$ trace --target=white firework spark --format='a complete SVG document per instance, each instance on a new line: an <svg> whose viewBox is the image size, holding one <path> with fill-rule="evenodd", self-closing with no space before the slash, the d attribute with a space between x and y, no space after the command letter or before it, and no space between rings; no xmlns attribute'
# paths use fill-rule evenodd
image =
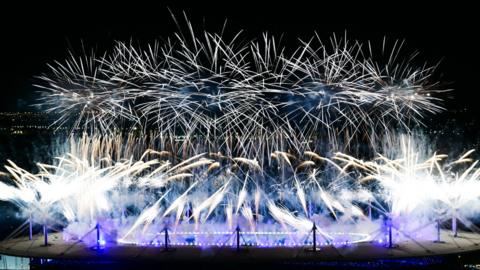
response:
<svg viewBox="0 0 480 270"><path fill-rule="evenodd" d="M214 141L223 145L228 137L246 133L248 138L263 138L270 143L274 137L282 137L296 149L300 149L302 142L311 137L326 136L334 146L343 141L347 146L353 138L368 138L372 143L394 124L408 131L414 126L421 123L426 114L434 114L442 111L441 99L433 95L441 91L437 83L430 83L434 67L410 67L409 62L399 58L400 45L396 43L386 61L375 62L370 44L367 51L359 42L348 42L346 38L338 39L334 36L329 44L322 43L318 36L300 44L293 54L287 55L274 38L266 35L259 41L240 42L240 32L229 40L218 34L206 32L196 37L194 29L190 28L190 35L175 34L173 38L162 43L157 42L142 50L130 44L118 42L113 50L100 57L95 56L71 57L63 63L58 62L50 66L51 73L40 77L43 96L39 102L49 111L58 112L61 116L55 124L61 126L73 122L71 127L93 130L108 134L127 129L137 128L142 131L154 129L167 136L183 135L188 139L198 135L202 136L207 143Z"/></svg>

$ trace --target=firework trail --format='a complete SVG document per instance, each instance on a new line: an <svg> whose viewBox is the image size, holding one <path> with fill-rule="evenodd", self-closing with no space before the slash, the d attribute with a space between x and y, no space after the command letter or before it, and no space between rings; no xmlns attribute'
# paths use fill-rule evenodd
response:
<svg viewBox="0 0 480 270"><path fill-rule="evenodd" d="M67 60L50 65L51 72L40 77L41 96L39 104L51 112L57 112L61 115L54 125L59 126L68 125L73 128L106 134L137 129L142 131L155 130L166 136L183 136L189 140L199 135L208 145L212 143L223 145L232 137L239 138L243 147L250 148L246 141L258 138L272 144L281 139L299 151L303 141L324 136L333 145L349 145L352 139L361 138L372 143L393 126L408 130L421 123L426 114L442 112L441 99L432 95L442 91L436 82L430 83L435 67L413 67L408 65L414 56L406 60L398 59L402 45L396 42L390 52L383 43L381 57L376 57L371 46L334 37L326 45L317 36L301 43L289 56L273 37L266 34L259 40L240 42L241 32L229 40L218 34L205 32L197 36L190 24L188 34L178 33L164 42L156 42L141 50L128 43L117 42L114 48L100 57L94 55L77 57L72 54Z"/></svg>
<svg viewBox="0 0 480 270"><path fill-rule="evenodd" d="M468 226L480 210L480 170L471 156L474 151L469 151L456 160L448 161L446 155L434 154L426 157L410 137L401 137L398 153L381 155L370 161L364 161L342 153L336 153L331 159L312 152L292 154L278 151L271 153L281 161L274 165L276 169L260 167L250 159L220 155L209 155L202 153L183 160L175 158L165 149L144 151L136 162L132 157L110 158L116 153L131 148L123 143L105 149L108 142L120 140L116 138L90 137L86 135L78 140L72 139L70 148L76 155L71 154L58 158L56 164L38 164L38 173L31 173L20 168L11 161L6 167L6 174L16 181L11 185L0 183L0 200L14 202L26 217L34 213L34 223L63 226L70 236L79 237L97 223L107 220L115 220L108 229L117 232L123 242L151 239L166 223L176 231L195 231L228 230L235 222L254 232L269 230L309 232L314 221L325 239L333 239L335 230L354 225L356 232L369 228L381 229L382 215L391 218L407 233L416 232L420 226L434 222L439 219ZM373 207L374 215L367 216L368 207ZM421 224L412 225L412 220L421 220ZM306 163L310 165L300 170L299 166ZM213 171L210 166L215 163L219 164Z"/></svg>

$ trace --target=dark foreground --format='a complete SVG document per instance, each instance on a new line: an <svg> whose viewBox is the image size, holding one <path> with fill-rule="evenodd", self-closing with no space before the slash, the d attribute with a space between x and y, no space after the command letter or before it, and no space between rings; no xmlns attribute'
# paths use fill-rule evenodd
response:
<svg viewBox="0 0 480 270"><path fill-rule="evenodd" d="M464 253L445 256L437 256L417 258L387 259L382 259L362 261L321 261L310 262L306 261L302 262L273 262L251 263L247 262L239 263L218 262L214 260L209 262L193 263L187 261L171 263L159 263L158 261L144 262L133 261L85 260L52 260L32 259L30 265L32 269L86 269L93 270L100 269L104 270L115 269L200 269L245 269L249 270L256 269L480 269L480 252L474 252Z"/></svg>

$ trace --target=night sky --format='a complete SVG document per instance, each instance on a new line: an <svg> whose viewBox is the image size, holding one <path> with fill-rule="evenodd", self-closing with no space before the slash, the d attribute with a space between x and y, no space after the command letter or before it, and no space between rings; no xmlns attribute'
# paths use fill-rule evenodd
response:
<svg viewBox="0 0 480 270"><path fill-rule="evenodd" d="M292 1L287 5L260 5L256 2L242 2L226 1L222 4L206 3L191 5L172 2L153 5L136 1L127 6L99 6L85 2L74 6L20 6L2 10L10 16L2 16L1 79L3 83L1 87L0 111L22 111L35 110L28 105L33 103L36 89L31 85L36 82L34 76L47 71L47 63L65 59L69 49L81 54L83 47L87 49L95 48L99 53L111 48L114 40L132 40L136 43L143 44L172 35L177 28L167 7L181 20L185 11L195 28L219 31L227 18L227 32L235 33L243 28L246 38L259 38L265 30L278 36L284 35L283 44L290 48L297 44L297 38L308 39L315 31L326 40L334 33L341 35L346 31L349 39L364 41L371 40L379 44L385 35L388 40L406 39L405 52L420 51L419 60L434 64L441 62L436 76L446 88L456 89L449 96L447 103L448 109L463 112L457 117L475 120L480 111L478 88L479 73L478 17L473 6L420 6L416 3L403 3L398 6L352 6L348 3L312 5L313 1L304 2ZM441 117L451 117L447 113Z"/></svg>

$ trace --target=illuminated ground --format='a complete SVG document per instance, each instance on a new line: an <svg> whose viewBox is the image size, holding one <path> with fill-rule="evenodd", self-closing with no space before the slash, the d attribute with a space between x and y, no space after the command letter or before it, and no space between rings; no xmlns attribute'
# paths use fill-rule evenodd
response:
<svg viewBox="0 0 480 270"><path fill-rule="evenodd" d="M317 252L312 252L310 247L275 247L267 248L242 246L240 252L234 247L216 247L176 246L167 251L161 246L138 246L126 244L107 244L102 250L98 251L81 243L65 242L59 233L49 235L49 247L43 246L43 237L39 235L34 237L34 241L30 241L26 238L11 239L0 244L0 253L15 256L37 258L95 260L99 259L135 261L176 262L265 262L273 261L294 263L299 262L346 261L406 258L450 255L480 250L480 235L471 233L461 232L458 237L454 238L449 231L442 231L441 238L444 242L440 243L429 241L416 242L410 241L405 241L390 249L376 243L367 242L354 245L331 247L333 246L321 246Z"/></svg>

